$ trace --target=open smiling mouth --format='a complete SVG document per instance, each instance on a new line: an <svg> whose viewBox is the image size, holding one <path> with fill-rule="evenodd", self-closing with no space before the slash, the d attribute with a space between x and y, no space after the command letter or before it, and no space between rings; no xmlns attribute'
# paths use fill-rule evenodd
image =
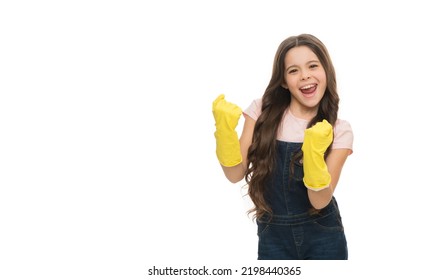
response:
<svg viewBox="0 0 448 280"><path fill-rule="evenodd" d="M299 90L304 94L307 95L312 94L316 91L317 87L317 84L311 84L300 88Z"/></svg>

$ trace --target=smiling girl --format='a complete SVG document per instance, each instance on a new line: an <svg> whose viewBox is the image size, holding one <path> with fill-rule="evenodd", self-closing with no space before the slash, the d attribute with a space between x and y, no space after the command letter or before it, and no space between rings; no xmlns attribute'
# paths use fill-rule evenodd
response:
<svg viewBox="0 0 448 280"><path fill-rule="evenodd" d="M216 153L225 175L229 181L235 183L245 179L248 184L248 193L254 204L253 212L258 226L258 259L348 259L347 244L341 217L334 193L346 159L352 153L353 137L351 126L347 121L338 119L339 97L337 91L335 71L327 50L323 43L313 35L303 34L285 39L279 46L275 57L271 79L261 99L255 99L244 112L245 121L242 133L239 139L235 130L242 112L238 106L225 100L224 95L220 95L213 103L213 112L216 123Z"/></svg>

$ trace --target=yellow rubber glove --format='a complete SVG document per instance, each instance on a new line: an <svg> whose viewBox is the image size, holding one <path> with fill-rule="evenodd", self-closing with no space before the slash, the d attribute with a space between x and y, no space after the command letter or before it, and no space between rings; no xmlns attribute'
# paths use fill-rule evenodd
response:
<svg viewBox="0 0 448 280"><path fill-rule="evenodd" d="M235 130L242 112L241 108L234 104L226 101L223 93L214 100L212 110L214 116L216 129L214 134L216 139L216 154L221 165L228 167L235 166L242 162L242 157L240 149L240 145L238 136Z"/></svg>
<svg viewBox="0 0 448 280"><path fill-rule="evenodd" d="M307 188L317 191L327 188L331 181L331 176L327 168L324 157L325 152L333 140L333 129L331 125L326 119L321 122L318 122L311 127L305 130L304 141L302 146L303 156L303 165L304 175L303 182Z"/></svg>

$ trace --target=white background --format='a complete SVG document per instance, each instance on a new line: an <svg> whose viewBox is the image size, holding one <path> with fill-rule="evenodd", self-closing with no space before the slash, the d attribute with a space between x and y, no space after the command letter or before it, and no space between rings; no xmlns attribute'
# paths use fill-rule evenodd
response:
<svg viewBox="0 0 448 280"><path fill-rule="evenodd" d="M2 279L151 279L145 272L153 266L214 266L236 268L246 265L258 265L256 226L246 214L251 205L243 182L234 185L226 181L215 155L214 122L210 106L217 95L225 93L227 99L245 109L253 99L261 97L269 81L275 52L279 43L288 36L304 33L314 34L326 44L336 69L340 99L340 117L350 122L355 133L354 152L347 161L335 194L339 202L349 246L349 262L293 262L303 267L302 279L316 279L320 277L357 275L365 279L413 276L420 278L446 274L442 261L448 248L446 240L446 128L447 63L446 14L441 1L119 1L1 1L0 9L0 274Z"/></svg>

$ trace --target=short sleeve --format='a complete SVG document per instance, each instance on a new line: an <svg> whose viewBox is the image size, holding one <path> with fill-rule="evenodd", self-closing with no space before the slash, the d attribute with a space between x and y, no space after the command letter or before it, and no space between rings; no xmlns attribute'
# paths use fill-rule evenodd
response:
<svg viewBox="0 0 448 280"><path fill-rule="evenodd" d="M256 99L252 101L252 102L246 109L243 113L244 113L245 117L247 116L251 118L256 121L261 114L262 101L261 98L260 99Z"/></svg>
<svg viewBox="0 0 448 280"><path fill-rule="evenodd" d="M349 122L344 120L338 119L334 127L334 139L332 147L332 149L348 149L352 151L353 153L353 143L354 137L353 133L352 128Z"/></svg>

